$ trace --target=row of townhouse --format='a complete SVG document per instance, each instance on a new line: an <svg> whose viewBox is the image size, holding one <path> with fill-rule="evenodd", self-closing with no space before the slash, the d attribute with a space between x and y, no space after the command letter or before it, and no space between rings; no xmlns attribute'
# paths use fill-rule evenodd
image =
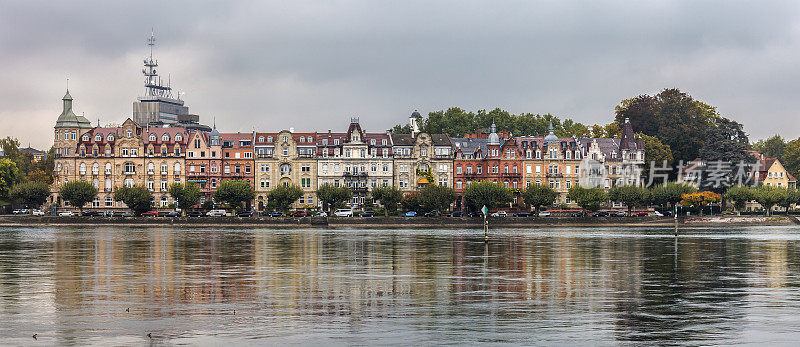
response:
<svg viewBox="0 0 800 347"><path fill-rule="evenodd" d="M128 119L122 125L111 127L93 127L87 119L74 113L71 97L67 91L62 112L56 123L54 137L56 159L51 204L65 206L58 194L61 184L75 180L91 181L101 193L91 205L95 208L125 208L112 198L116 187L140 185L150 189L158 206L165 207L174 202L167 190L172 183L196 183L201 189L203 202L210 199L222 180L244 180L252 185L257 195L251 206L261 211L266 207L269 191L280 185L298 185L303 193L293 207L306 208L321 206L314 191L323 184L349 187L353 193L351 206L364 205L374 187L396 186L405 193L413 192L430 183L452 187L460 194L470 182L481 180L500 182L515 190L517 200L519 190L530 184L548 184L560 193L559 202L570 204L566 197L567 190L581 179L582 170L598 171L605 181L598 183L608 188L617 184L639 184L639 172L628 168L639 167L645 162L641 140L635 137L629 123L625 123L621 139L557 138L551 129L546 137L498 135L493 124L489 135L478 134L456 139L444 135L421 132L416 122L419 113L415 111L410 118L411 134L394 134L390 132L366 132L357 118L352 118L346 132L297 132L293 129L276 132L220 133L215 126L209 131L176 127L147 127Z"/></svg>
<svg viewBox="0 0 800 347"><path fill-rule="evenodd" d="M617 185L635 185L642 184L641 177L644 160L644 148L642 140L635 136L630 122L626 119L620 138L562 138L555 135L551 123L548 135L542 137L530 136L521 136L513 137L506 133L498 134L493 124L490 132L486 137L479 134L452 140L455 147L455 160L454 187L457 193L461 194L471 182L487 180L503 184L514 191L514 203L519 202L521 190L532 184L548 185L559 193L556 204L575 205L567 196L568 191L573 185L585 184L602 187L608 189Z"/></svg>

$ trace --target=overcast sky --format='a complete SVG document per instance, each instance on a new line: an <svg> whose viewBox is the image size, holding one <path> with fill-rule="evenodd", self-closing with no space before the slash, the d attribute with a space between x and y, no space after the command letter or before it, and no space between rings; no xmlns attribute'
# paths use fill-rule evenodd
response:
<svg viewBox="0 0 800 347"><path fill-rule="evenodd" d="M414 108L424 113L457 105L468 110L501 108L514 112L550 113L588 124L611 122L614 108L622 99L674 86L712 105L724 115L743 123L752 140L778 133L792 139L800 136L796 113L800 106L800 2L742 1L575 1L403 1L172 2L56 1L0 1L0 137L10 135L41 149L52 146L52 128L59 113L67 76L77 113L82 113L94 123L120 123L131 116L133 100L144 93L141 60L148 55L146 39L155 27L160 74L171 77L173 88L184 92L185 103L209 125L214 117L221 131L276 131L293 127L299 131L344 131L351 116L360 117L363 128L378 132L405 121Z"/></svg>

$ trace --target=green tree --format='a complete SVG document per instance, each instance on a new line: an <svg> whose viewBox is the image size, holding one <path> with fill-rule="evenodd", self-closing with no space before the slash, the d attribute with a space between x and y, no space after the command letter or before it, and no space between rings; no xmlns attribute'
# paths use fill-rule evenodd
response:
<svg viewBox="0 0 800 347"><path fill-rule="evenodd" d="M19 180L20 175L16 163L6 158L2 158L4 159L0 159L0 198L8 198L11 189Z"/></svg>
<svg viewBox="0 0 800 347"><path fill-rule="evenodd" d="M242 204L245 204L251 201L255 198L255 193L253 188L249 182L241 180L223 180L218 186L217 190L214 194L215 201L223 202L230 208L236 209L241 208Z"/></svg>
<svg viewBox="0 0 800 347"><path fill-rule="evenodd" d="M28 182L15 185L10 194L11 199L19 203L27 206L31 208L40 208L47 200L50 194L49 186L47 184L39 182Z"/></svg>
<svg viewBox="0 0 800 347"><path fill-rule="evenodd" d="M772 186L760 186L755 189L754 193L754 197L757 202L765 209L765 215L772 215L771 209L777 204L786 199L788 195L786 189Z"/></svg>
<svg viewBox="0 0 800 347"><path fill-rule="evenodd" d="M290 206L302 196L303 192L300 186L294 185L279 185L279 186L271 190L268 195L268 208L285 212L289 210Z"/></svg>
<svg viewBox="0 0 800 347"><path fill-rule="evenodd" d="M323 210L327 209L329 212L334 209L339 208L352 198L352 191L346 187L341 187L328 183L324 183L318 187L317 192L316 190L317 197L323 204Z"/></svg>
<svg viewBox="0 0 800 347"><path fill-rule="evenodd" d="M558 195L556 191L548 186L539 184L531 184L522 191L522 196L525 203L533 207L537 214L542 206L549 206L554 203Z"/></svg>
<svg viewBox="0 0 800 347"><path fill-rule="evenodd" d="M741 185L737 185L727 189L724 198L734 202L734 208L736 209L737 215L740 215L742 210L746 207L746 203L749 201L754 200L754 190L752 187Z"/></svg>
<svg viewBox="0 0 800 347"><path fill-rule="evenodd" d="M675 207L679 202L683 200L682 196L685 194L690 194L696 192L697 188L684 183L668 182L668 183L655 186L651 190L650 200L652 204L667 207L671 209Z"/></svg>
<svg viewBox="0 0 800 347"><path fill-rule="evenodd" d="M647 182L650 182L650 174L654 164L656 168L665 167L672 168L674 162L671 150L669 146L664 144L656 137L643 134L637 134L642 138L645 152L645 166L642 173ZM656 177L655 176L650 184L657 183L666 183L665 180L656 181ZM670 175L671 171L666 173Z"/></svg>
<svg viewBox="0 0 800 347"><path fill-rule="evenodd" d="M628 215L631 215L632 209L635 207L646 207L650 199L650 191L646 188L640 186L628 185L619 185L611 188L608 193L608 199L615 201L620 202L626 205L628 210Z"/></svg>
<svg viewBox="0 0 800 347"><path fill-rule="evenodd" d="M790 211L796 204L800 203L800 191L796 188L788 188L786 191L786 198L778 204L786 209L786 214L788 215Z"/></svg>
<svg viewBox="0 0 800 347"><path fill-rule="evenodd" d="M711 123L718 115L716 109L676 89L666 89L655 95L642 95L629 99L623 100L616 108L616 121L621 127L626 119L630 119L631 124L635 130L644 134L657 137L663 143L670 146L674 160L687 162L699 157L699 151L705 142L706 132Z"/></svg>
<svg viewBox="0 0 800 347"><path fill-rule="evenodd" d="M510 189L499 183L495 183L487 180L486 181L474 182L470 183L465 189L463 195L464 201L468 208L474 211L478 211L484 206L491 209L500 204L507 204L513 200L513 195Z"/></svg>
<svg viewBox="0 0 800 347"><path fill-rule="evenodd" d="M78 208L82 213L83 205L92 201L97 197L98 191L91 183L84 181L77 180L68 182L62 185L59 193L62 199L66 201L70 205Z"/></svg>
<svg viewBox="0 0 800 347"><path fill-rule="evenodd" d="M786 170L795 177L800 177L800 138L787 142L784 151L784 156L780 160Z"/></svg>
<svg viewBox="0 0 800 347"><path fill-rule="evenodd" d="M185 185L180 183L173 183L169 188L169 193L175 201L177 201L182 214L187 210L196 205L199 204L201 196L201 192L198 185L190 182Z"/></svg>
<svg viewBox="0 0 800 347"><path fill-rule="evenodd" d="M442 186L435 184L429 184L420 190L420 198L425 210L432 211L430 210L448 211L451 204L456 200L457 196L453 188Z"/></svg>
<svg viewBox="0 0 800 347"><path fill-rule="evenodd" d="M406 194L401 201L401 204L404 209L408 211L423 212L424 206L421 198L419 192L411 192L413 193Z"/></svg>
<svg viewBox="0 0 800 347"><path fill-rule="evenodd" d="M392 186L388 186L386 187L377 187L372 189L371 195L374 199L379 201L384 208L385 216L387 216L390 214L394 215L397 209L398 204L402 201L403 195L400 189Z"/></svg>
<svg viewBox="0 0 800 347"><path fill-rule="evenodd" d="M568 197L584 209L590 212L596 211L600 208L601 204L605 203L608 199L606 192L601 187L586 188L576 185L569 189L568 193Z"/></svg>
<svg viewBox="0 0 800 347"><path fill-rule="evenodd" d="M753 144L752 148L767 157L774 157L778 158L782 162L783 162L786 144L786 142L781 136L776 134L769 138L765 140L760 140Z"/></svg>
<svg viewBox="0 0 800 347"><path fill-rule="evenodd" d="M138 186L130 187L124 186L122 187L118 187L115 192L113 197L115 201L121 201L137 216L152 209L153 203L153 197L150 191L146 188L142 186Z"/></svg>

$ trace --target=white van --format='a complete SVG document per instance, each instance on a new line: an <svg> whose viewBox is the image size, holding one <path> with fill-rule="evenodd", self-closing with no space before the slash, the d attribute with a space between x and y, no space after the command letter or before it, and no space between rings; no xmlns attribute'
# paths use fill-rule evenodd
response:
<svg viewBox="0 0 800 347"><path fill-rule="evenodd" d="M211 210L205 214L208 216L213 217L217 217L226 216L227 214L225 210L221 209L217 209L215 210Z"/></svg>
<svg viewBox="0 0 800 347"><path fill-rule="evenodd" d="M335 216L340 217L352 217L353 215L353 210L351 209L339 209L334 212L334 214Z"/></svg>

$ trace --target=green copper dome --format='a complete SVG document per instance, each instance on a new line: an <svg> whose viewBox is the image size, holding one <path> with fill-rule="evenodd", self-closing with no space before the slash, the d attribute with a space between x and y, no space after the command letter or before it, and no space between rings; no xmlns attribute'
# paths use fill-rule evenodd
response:
<svg viewBox="0 0 800 347"><path fill-rule="evenodd" d="M92 128L91 123L85 117L76 115L72 109L72 98L68 90L63 98L63 108L62 112L58 118L55 127L58 128Z"/></svg>

